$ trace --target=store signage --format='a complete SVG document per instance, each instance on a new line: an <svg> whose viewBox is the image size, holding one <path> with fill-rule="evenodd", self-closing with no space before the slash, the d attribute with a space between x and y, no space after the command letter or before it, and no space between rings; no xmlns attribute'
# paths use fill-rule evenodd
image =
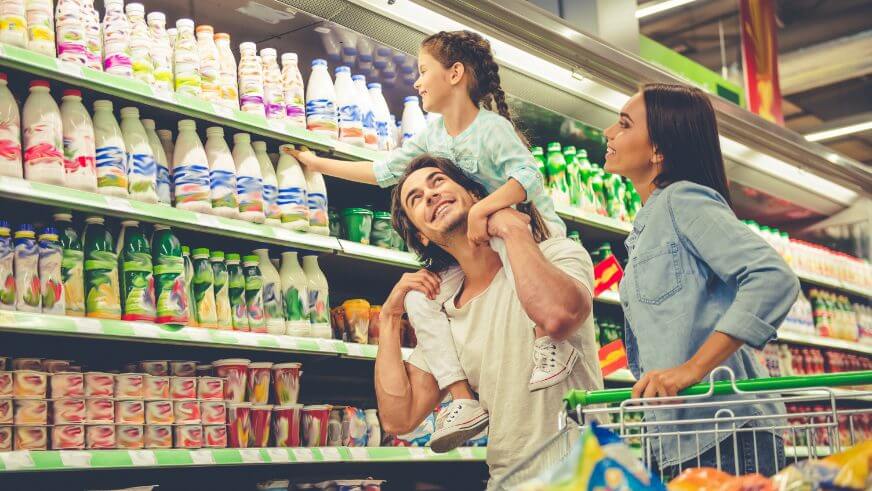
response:
<svg viewBox="0 0 872 491"><path fill-rule="evenodd" d="M783 126L784 122L778 71L778 55L775 13L775 0L740 0L740 27L742 46L743 69L749 110L768 120Z"/></svg>
<svg viewBox="0 0 872 491"><path fill-rule="evenodd" d="M594 271L595 284L594 285L594 296L598 296L620 281L623 275L623 271L619 263L614 255L611 255L595 266Z"/></svg>
<svg viewBox="0 0 872 491"><path fill-rule="evenodd" d="M601 369L603 376L607 376L620 369L628 368L628 361L625 348L622 340L619 339L607 344L600 349L598 354Z"/></svg>

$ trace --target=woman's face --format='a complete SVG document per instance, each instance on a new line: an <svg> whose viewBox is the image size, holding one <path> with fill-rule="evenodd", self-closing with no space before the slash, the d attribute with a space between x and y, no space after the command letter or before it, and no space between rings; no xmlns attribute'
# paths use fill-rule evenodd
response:
<svg viewBox="0 0 872 491"><path fill-rule="evenodd" d="M659 173L659 163L655 163L655 151L650 141L647 125L647 117L643 94L640 92L633 95L620 112L618 121L604 131L604 135L607 139L604 170L628 178L636 184L646 184L653 181L654 177Z"/></svg>

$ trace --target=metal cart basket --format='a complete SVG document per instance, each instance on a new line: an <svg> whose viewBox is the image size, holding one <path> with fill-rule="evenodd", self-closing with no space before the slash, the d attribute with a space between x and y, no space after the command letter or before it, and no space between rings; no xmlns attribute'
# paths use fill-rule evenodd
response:
<svg viewBox="0 0 872 491"><path fill-rule="evenodd" d="M753 461L756 466L765 451L775 455L778 446L772 442L766 450L757 445L757 436L764 432L772 433L783 438L787 465L806 458L812 459L838 452L859 442L872 439L872 371L746 380L737 380L730 369L722 367L713 371L708 382L689 387L673 398L631 399L631 389L614 389L598 391L572 390L564 397L565 408L558 417L558 432L522 461L511 468L494 486L499 490L512 490L566 459L588 421L597 420L620 436L626 444L637 450L643 463L654 470L663 459L663 443L668 438L696 441L696 458L698 462L703 451L699 445L699 437L705 434L713 434L720 440L737 437L740 433L752 433L754 440ZM690 407L709 407L716 414L712 419L647 421L644 414L663 409L678 409ZM785 403L788 415L774 418L770 415L736 417L733 411L736 407L760 403ZM723 456L728 460L733 458L733 469L738 469L740 460L750 458L739 454L738 445L733 445L733 455ZM715 445L719 470L722 458L719 446ZM665 481L672 477L661 472L660 477ZM836 389L850 385L854 390ZM677 467L671 470L678 474L682 469Z"/></svg>

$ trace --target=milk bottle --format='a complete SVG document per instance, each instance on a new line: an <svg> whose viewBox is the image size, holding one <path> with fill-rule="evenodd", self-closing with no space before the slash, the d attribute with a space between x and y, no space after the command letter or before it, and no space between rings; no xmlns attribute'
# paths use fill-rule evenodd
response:
<svg viewBox="0 0 872 491"><path fill-rule="evenodd" d="M122 132L114 115L112 102L108 100L96 100L94 104L94 116L93 120L96 151L96 163L97 189L100 194L111 196L128 197L128 177L126 148Z"/></svg>
<svg viewBox="0 0 872 491"><path fill-rule="evenodd" d="M174 151L172 171L172 178L174 187L175 207L203 213L211 212L211 199L208 162L205 150L196 131L196 123L192 120L180 120L179 125L179 134Z"/></svg>
<svg viewBox="0 0 872 491"><path fill-rule="evenodd" d="M28 36L28 49L48 56L55 57L55 37L53 0L26 0L26 17Z"/></svg>
<svg viewBox="0 0 872 491"><path fill-rule="evenodd" d="M94 0L80 0L82 17L85 25L85 52L86 66L99 71L103 70L102 58L103 46L102 30L99 15L94 6Z"/></svg>
<svg viewBox="0 0 872 491"><path fill-rule="evenodd" d="M380 83L369 83L368 87L375 123L376 130L379 142L378 150L390 150L394 148L393 142L390 139L391 130L390 129L390 114L385 100L382 94L382 88Z"/></svg>
<svg viewBox="0 0 872 491"><path fill-rule="evenodd" d="M34 230L31 224L22 224L14 235L14 264L15 276L16 310L27 312L41 312L41 286L38 274L38 264L39 250Z"/></svg>
<svg viewBox="0 0 872 491"><path fill-rule="evenodd" d="M157 166L144 128L141 122L138 107L126 107L121 109L121 127L127 153L128 187L131 198L148 203L157 203L158 200L156 190Z"/></svg>
<svg viewBox="0 0 872 491"><path fill-rule="evenodd" d="M306 275L308 284L309 304L309 316L312 327L312 337L328 339L332 337L332 331L330 325L329 287L325 276L318 265L318 257L314 255L303 256L303 269Z"/></svg>
<svg viewBox="0 0 872 491"><path fill-rule="evenodd" d="M252 42L245 42L240 44L240 58L238 70L239 74L239 87L241 107L242 111L251 113L265 115L264 98L264 89L262 67L261 63L257 59L257 51L256 44Z"/></svg>
<svg viewBox="0 0 872 491"><path fill-rule="evenodd" d="M285 324L282 303L282 283L279 273L270 260L268 249L260 248L252 252L259 257L259 267L263 280L263 306L267 332L273 334L285 334Z"/></svg>
<svg viewBox="0 0 872 491"><path fill-rule="evenodd" d="M85 315L84 284L84 252L78 233L72 223L72 215L66 209L54 214L55 227L59 235L59 240L62 251L61 273L65 300L65 315L81 317Z"/></svg>
<svg viewBox="0 0 872 491"><path fill-rule="evenodd" d="M105 13L103 21L103 64L105 72L128 77L132 77L132 65L130 55L130 25L123 9L123 0L105 0Z"/></svg>
<svg viewBox="0 0 872 491"><path fill-rule="evenodd" d="M417 96L409 96L404 98L404 109L402 117L402 140L404 141L425 130L427 125L426 120L419 106L419 100Z"/></svg>
<svg viewBox="0 0 872 491"><path fill-rule="evenodd" d="M175 44L178 37L178 29L175 27L167 28L167 33L169 41L171 52L174 53L175 48Z"/></svg>
<svg viewBox="0 0 872 491"><path fill-rule="evenodd" d="M286 113L284 102L283 84L281 71L278 64L276 50L272 48L265 48L260 51L263 71L264 87L264 100L266 115L267 119L286 119Z"/></svg>
<svg viewBox="0 0 872 491"><path fill-rule="evenodd" d="M95 153L95 143L94 126L90 115L81 101L82 95L80 91L75 89L65 89L60 109L63 126L63 138L65 174L65 183L69 187L86 191L97 192Z"/></svg>
<svg viewBox="0 0 872 491"><path fill-rule="evenodd" d="M250 135L246 133L235 133L234 138L234 145L232 153L236 167L237 183L237 194L239 203L240 219L262 224L265 220L265 212L263 198L263 181L258 160L250 143Z"/></svg>
<svg viewBox="0 0 872 491"><path fill-rule="evenodd" d="M324 50L328 55L328 59L334 62L338 62L341 60L339 43L337 41L336 37L333 33L330 28L321 26L314 29L321 39Z"/></svg>
<svg viewBox="0 0 872 491"><path fill-rule="evenodd" d="M298 231L307 231L309 227L309 214L306 178L300 165L290 152L294 145L281 145L280 150L280 156L278 164L277 175L279 185L277 202L281 212L282 227Z"/></svg>
<svg viewBox="0 0 872 491"><path fill-rule="evenodd" d="M266 218L265 223L276 225L281 224L281 211L277 203L278 185L275 169L267 153L266 143L261 140L251 143L258 161L261 174L263 181L263 191L264 211Z"/></svg>
<svg viewBox="0 0 872 491"><path fill-rule="evenodd" d="M19 107L13 95L7 86L7 77L6 73L0 73L0 175L21 178L23 174L21 147L21 133Z"/></svg>
<svg viewBox="0 0 872 491"><path fill-rule="evenodd" d="M292 336L311 337L311 326L309 315L308 279L299 264L296 252L282 252L280 278L283 290L282 299L287 334Z"/></svg>
<svg viewBox="0 0 872 491"><path fill-rule="evenodd" d="M220 92L220 103L228 107L239 110L238 80L238 68L235 56L230 46L230 35L226 33L217 33L213 36L218 51L219 75L218 83Z"/></svg>
<svg viewBox="0 0 872 491"><path fill-rule="evenodd" d="M152 119L142 119L141 121L146 132L146 135L156 163L156 190L159 204L172 205L172 189L168 159L156 131L156 122Z"/></svg>
<svg viewBox="0 0 872 491"><path fill-rule="evenodd" d="M171 160L174 154L174 140L173 135L171 130L165 129L160 129L156 131L162 147L167 158L168 166L171 166Z"/></svg>
<svg viewBox="0 0 872 491"><path fill-rule="evenodd" d="M333 84L327 69L327 62L322 59L314 59L312 63L312 69L306 90L306 110L307 128L311 131L334 138L338 138L338 128L336 104L336 95Z"/></svg>
<svg viewBox="0 0 872 491"><path fill-rule="evenodd" d="M28 36L26 22L26 17L25 0L5 0L0 3L0 42L24 48L26 48L28 43Z"/></svg>
<svg viewBox="0 0 872 491"><path fill-rule="evenodd" d="M144 6L140 3L128 3L125 9L130 25L130 54L133 73L133 77L146 83L151 86L155 83L154 70L154 64L151 55L151 51L154 45L151 39L150 32L145 20L145 11Z"/></svg>
<svg viewBox="0 0 872 491"><path fill-rule="evenodd" d="M219 82L220 73L219 56L218 50L214 40L214 30L212 26L208 25L201 25L196 27L196 35L199 60L199 73L201 81L202 97L208 101L217 102L221 97Z"/></svg>
<svg viewBox="0 0 872 491"><path fill-rule="evenodd" d="M212 250L209 259L213 272L213 282L215 301L217 329L226 330L232 330L233 328L231 308L229 298L229 276L227 267L224 258L224 251Z"/></svg>
<svg viewBox="0 0 872 491"><path fill-rule="evenodd" d="M24 169L24 175L27 180L59 185L65 185L64 158L62 153L63 143L62 122L59 109L49 92L49 82L44 80L32 80L30 84L30 94L25 103L23 113Z"/></svg>
<svg viewBox="0 0 872 491"><path fill-rule="evenodd" d="M149 33L152 45L151 48L151 56L154 67L154 88L162 92L168 93L174 91L173 55L172 48L170 44L169 35L166 29L166 18L164 13L160 12L150 12L146 17L149 29Z"/></svg>
<svg viewBox="0 0 872 491"><path fill-rule="evenodd" d="M10 238L11 229L8 221L0 220L0 310L15 310L16 296L16 286L14 270L14 246L11 236Z"/></svg>
<svg viewBox="0 0 872 491"><path fill-rule="evenodd" d="M298 63L298 58L296 53L284 53L281 58L282 66L283 99L288 120L293 127L306 128L306 109L304 85L302 75L299 70Z"/></svg>
<svg viewBox="0 0 872 491"><path fill-rule="evenodd" d="M309 211L309 232L324 235L329 235L328 204L326 189L326 185L323 177L320 173L304 169L304 173L307 185L307 199Z"/></svg>
<svg viewBox="0 0 872 491"><path fill-rule="evenodd" d="M224 138L224 131L222 127L215 126L207 128L207 137L205 149L209 165L210 191L212 213L216 215L231 218L238 218L239 212L237 193L236 167L230 150Z"/></svg>
<svg viewBox="0 0 872 491"><path fill-rule="evenodd" d="M339 136L340 141L360 146L364 145L363 125L362 114L358 96L358 92L351 78L349 67L345 66L336 67L335 76L336 74L335 90L337 99Z"/></svg>
<svg viewBox="0 0 872 491"><path fill-rule="evenodd" d="M352 78L357 95L356 99L360 106L361 116L363 131L364 146L369 149L378 150L378 136L374 113L372 107L372 102L366 86L366 78L362 75L354 75Z"/></svg>
<svg viewBox="0 0 872 491"><path fill-rule="evenodd" d="M173 44L174 62L174 79L176 92L189 95L200 96L202 91L199 69L199 53L194 31L194 21L190 19L178 19L176 23L177 35Z"/></svg>

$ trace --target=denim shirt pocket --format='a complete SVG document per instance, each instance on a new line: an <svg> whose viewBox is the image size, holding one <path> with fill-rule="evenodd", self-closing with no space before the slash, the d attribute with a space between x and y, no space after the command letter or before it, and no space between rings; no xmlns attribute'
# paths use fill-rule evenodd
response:
<svg viewBox="0 0 872 491"><path fill-rule="evenodd" d="M663 245L641 252L633 258L633 279L637 297L640 302L649 304L658 305L681 290L682 286L681 263L679 252L679 246L676 242L670 241Z"/></svg>

